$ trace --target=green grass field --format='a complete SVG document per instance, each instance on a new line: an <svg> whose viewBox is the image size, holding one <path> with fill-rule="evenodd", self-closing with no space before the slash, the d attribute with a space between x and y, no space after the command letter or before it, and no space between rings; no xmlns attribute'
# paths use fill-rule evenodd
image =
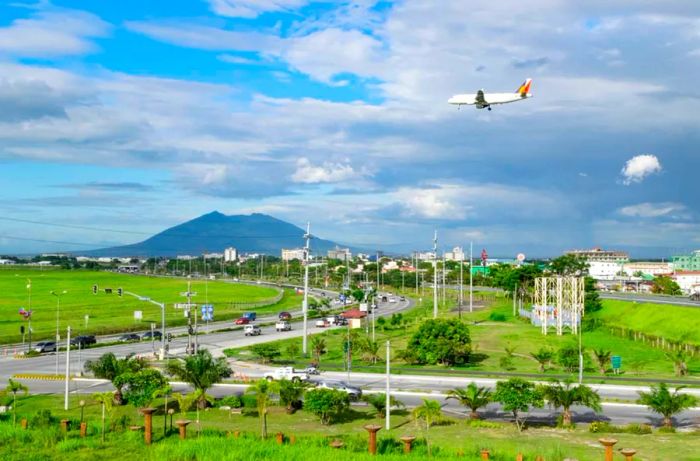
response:
<svg viewBox="0 0 700 461"><path fill-rule="evenodd" d="M50 292L68 292L61 295L59 318L61 335L65 336L67 325L72 327L74 334L92 333L101 334L137 329L149 329L151 321L160 325L161 314L158 306L125 294L120 298L115 291L119 288L166 303L166 320L169 325L186 323L182 310L173 308L173 304L187 302L179 293L187 291L187 280L78 270L70 271L55 269L30 269L11 267L0 269L0 343L21 342L20 326L28 324L18 313L20 307L30 308L28 280L31 280L31 299L33 340L51 338L55 335L57 306L57 297ZM215 321L237 317L244 310L249 310L245 303L272 301L278 296L278 291L268 287L228 283L217 281L192 281L192 291L198 292L192 303L202 304L207 302L215 306ZM286 289L283 298L276 304L253 309L262 312L295 308L301 304L300 297ZM144 318L138 322L134 320L134 310L141 310ZM92 294L93 283L99 286L98 294ZM113 289L113 294L105 294L103 289L109 287ZM85 315L89 316L86 328Z"/></svg>
<svg viewBox="0 0 700 461"><path fill-rule="evenodd" d="M80 415L78 399L86 399L85 418L89 426L87 439L80 439L75 429L65 437L59 432L57 421L44 428L30 426L28 431L11 427L6 414L0 425L0 459L16 461L65 459L82 460L122 460L127 452L132 459L161 460L225 459L230 460L267 459L304 460L314 456L330 460L366 460L367 434L363 427L367 424L385 424L366 408L355 407L330 426L322 426L314 416L302 410L290 416L281 407L271 406L268 417L269 440L262 442L259 437L260 423L251 395L241 416L214 408L200 412L198 425L196 412L176 413L174 419L187 419L193 421L188 430L189 441L181 442L173 432L163 438L163 420L162 402L155 402L158 409L154 417L154 445L145 447L141 434L128 431L109 430L111 423L123 419L122 425L143 424L143 419L133 406L115 407L107 419L108 434L106 445L99 442L100 407L86 395L71 397L71 410L64 411L61 396L42 395L23 398L18 402L18 418L26 417L30 420L40 410L49 409L57 419L72 419L72 427L77 428ZM433 448L433 457L437 459L477 460L480 448L491 450L491 459L512 461L519 451L532 461L539 454L549 461L561 461L567 457L582 460L603 460L602 446L596 441L605 434L590 434L584 424L573 430L532 427L519 434L511 424L489 422L479 427L449 416L443 424L431 428L427 435ZM634 447L638 452L636 459L662 461L695 461L700 450L700 438L697 433L660 434L656 432L647 435L613 434L619 441L617 447ZM408 411L394 411L390 431L383 429L378 433L380 458L392 461L402 459L426 459L425 431L415 425ZM404 435L419 436L414 453L408 457L402 454L398 438ZM298 438L294 445L276 445L273 435L278 432ZM346 445L340 452L328 447L328 441L340 438ZM226 438L226 431L242 431L241 438Z"/></svg>
<svg viewBox="0 0 700 461"><path fill-rule="evenodd" d="M489 305L472 313L463 312L462 317L470 323L474 361L466 366L450 368L457 371L503 372L539 373L539 364L529 355L543 347L556 351L564 345L575 343L576 338L569 334L558 336L552 332L545 336L541 334L540 329L531 325L525 320L513 318L511 301L503 298L493 298ZM588 382L605 382L606 376L600 375L592 353L593 349L605 349L623 358L622 376L633 378L675 378L673 363L667 359L663 350L654 348L650 345L611 335L604 327L583 333L582 344L589 353L585 375ZM403 314L407 321L404 327L376 328L376 339L382 344L390 338L393 351L405 348L408 339L423 319L432 318L432 300L428 296L409 313ZM324 335L328 352L321 357L321 366L329 369L345 369L343 345L347 335L347 330L330 330L314 329L312 333ZM444 367L427 365L423 366L408 364L394 358L392 362L392 369L396 372L413 372L446 371ZM384 367L381 363L373 367L363 360L359 352L353 356L353 369L357 371L373 371L382 372ZM283 354L280 360L293 362L297 366L305 365L309 360L293 359L285 354L286 346L295 340L276 341ZM256 360L248 349L231 349L226 352L233 357L244 360ZM506 354L504 349L509 346L516 349L510 369L501 366L501 360ZM691 374L683 379L694 379L700 372L700 360L693 358L688 363ZM546 371L544 376L565 374L564 370L554 362ZM606 300L603 312L614 313L618 307L614 304L609 306ZM456 311L441 308L441 316L457 316ZM680 306L664 306L673 319L673 309ZM489 320L494 314L498 314L504 321ZM379 353L384 360L385 354L383 346ZM630 303L633 307L640 305Z"/></svg>

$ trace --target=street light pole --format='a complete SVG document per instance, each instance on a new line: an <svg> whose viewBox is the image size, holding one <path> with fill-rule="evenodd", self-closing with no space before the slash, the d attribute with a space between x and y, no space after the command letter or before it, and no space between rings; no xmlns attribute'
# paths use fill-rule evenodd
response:
<svg viewBox="0 0 700 461"><path fill-rule="evenodd" d="M302 310L303 312L303 340L302 347L304 356L307 356L308 328L308 286L309 264L310 241L312 237L310 233L310 224L308 221L306 232L303 237L305 239L304 260L305 271L304 274L304 289Z"/></svg>
<svg viewBox="0 0 700 461"><path fill-rule="evenodd" d="M60 298L62 294L66 294L68 292L64 289L61 293L57 293L54 291L49 292L53 295L56 296L57 300L56 315L56 351L55 370L55 374L58 375L59 363L59 349L60 333L59 329L60 309Z"/></svg>
<svg viewBox="0 0 700 461"><path fill-rule="evenodd" d="M151 303L161 308L161 351L160 355L164 357L166 354L166 329L165 312L165 308L166 304L158 302L153 300L148 297L141 296L135 293L127 291L124 291L124 294L127 294L137 298L142 301L146 301ZM152 341L155 339L152 333Z"/></svg>
<svg viewBox="0 0 700 461"><path fill-rule="evenodd" d="M386 395L385 410L386 430L390 430L390 357L390 342L388 339L386 342Z"/></svg>
<svg viewBox="0 0 700 461"><path fill-rule="evenodd" d="M472 268L473 260L473 242L470 242L470 266L469 270L470 274L470 279L469 302L469 307L470 313L473 312L473 272Z"/></svg>
<svg viewBox="0 0 700 461"><path fill-rule="evenodd" d="M437 318L438 314L438 285L437 262L437 232L435 229L434 236L433 259L434 272L433 277L434 292L433 295L433 318Z"/></svg>
<svg viewBox="0 0 700 461"><path fill-rule="evenodd" d="M68 410L69 404L69 396L70 362L70 346L71 328L69 325L67 328L67 339L66 360L65 383L64 406L64 410Z"/></svg>

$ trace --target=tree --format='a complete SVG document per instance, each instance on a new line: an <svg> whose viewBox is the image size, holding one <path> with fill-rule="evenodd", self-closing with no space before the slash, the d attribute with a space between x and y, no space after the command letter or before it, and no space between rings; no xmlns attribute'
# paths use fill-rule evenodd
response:
<svg viewBox="0 0 700 461"><path fill-rule="evenodd" d="M97 378L110 380L116 389L116 391L113 396L116 404L120 406L123 402L122 393L122 386L117 383L117 378L121 375L128 372L137 372L149 367L145 359L135 357L131 354L122 359L117 359L113 353L109 352L102 355L99 359L86 361L85 366L85 370L91 372Z"/></svg>
<svg viewBox="0 0 700 461"><path fill-rule="evenodd" d="M13 415L13 425L17 424L16 423L16 408L17 394L21 393L26 396L28 392L28 387L20 382L9 379L8 381L8 385L5 389L5 392L12 394L13 401L12 405Z"/></svg>
<svg viewBox="0 0 700 461"><path fill-rule="evenodd" d="M165 369L168 374L175 376L191 385L195 390L199 390L198 408L205 408L207 400L206 392L215 384L219 382L224 378L231 376L232 370L228 367L225 357L220 357L215 359L209 351L205 349L199 349L196 354L187 356L183 359L178 359L170 360L166 365Z"/></svg>
<svg viewBox="0 0 700 461"><path fill-rule="evenodd" d="M315 358L316 363L320 365L320 357L327 352L325 339L318 335L316 336L312 336L311 340L311 344L312 352Z"/></svg>
<svg viewBox="0 0 700 461"><path fill-rule="evenodd" d="M688 374L688 368L687 364L688 356L683 350L674 351L666 352L666 357L673 363L676 375L680 377Z"/></svg>
<svg viewBox="0 0 700 461"><path fill-rule="evenodd" d="M478 409L484 407L491 402L492 394L488 388L478 386L473 381L463 389L458 388L447 391L447 399L455 399L462 405L470 409L471 410L470 417L471 420L479 419Z"/></svg>
<svg viewBox="0 0 700 461"><path fill-rule="evenodd" d="M504 411L512 412L516 426L520 432L522 430L524 422L520 420L520 413L529 410L530 406L541 408L543 404L542 394L533 383L524 380L520 378L512 378L506 381L501 381L497 382L495 391L493 395L493 400L501 403L503 407Z"/></svg>
<svg viewBox="0 0 700 461"><path fill-rule="evenodd" d="M285 350L285 351L287 355L291 360L295 360L297 356L298 356L300 352L300 348L297 342L293 342L289 343Z"/></svg>
<svg viewBox="0 0 700 461"><path fill-rule="evenodd" d="M579 365L579 350L578 345L572 344L562 346L557 353L557 360L564 370L570 373L575 371ZM583 348L582 351L583 354Z"/></svg>
<svg viewBox="0 0 700 461"><path fill-rule="evenodd" d="M514 354L517 346L513 346L508 344L504 349L506 355L500 358L499 363L502 368L506 370L510 370L514 369L513 364Z"/></svg>
<svg viewBox="0 0 700 461"><path fill-rule="evenodd" d="M414 419L418 424L421 420L424 422L426 434L426 443L428 447L428 455L431 456L431 448L428 437L429 430L432 425L442 420L442 411L440 403L437 400L423 399L423 404L415 408L412 413Z"/></svg>
<svg viewBox="0 0 700 461"><path fill-rule="evenodd" d="M551 272L557 275L568 276L572 276L587 275L589 269L589 265L585 257L579 255L569 254L565 254L551 261L549 265L549 268Z"/></svg>
<svg viewBox="0 0 700 461"><path fill-rule="evenodd" d="M105 441L105 422L106 412L111 414L112 406L114 399L114 392L103 392L101 393L96 393L92 395L94 401L100 404L102 410L101 419L102 423L101 430L101 438L103 444Z"/></svg>
<svg viewBox="0 0 700 461"><path fill-rule="evenodd" d="M262 363L265 364L271 361L275 358L281 355L281 353L278 345L271 343L259 343L261 344L256 344L249 347L250 351L254 354L261 359Z"/></svg>
<svg viewBox="0 0 700 461"><path fill-rule="evenodd" d="M260 379L253 385L246 390L246 392L254 394L256 398L256 404L258 412L258 415L261 421L261 436L264 440L267 436L267 418L268 408L272 401L272 394L279 391L279 386L277 382Z"/></svg>
<svg viewBox="0 0 700 461"><path fill-rule="evenodd" d="M279 381L279 390L280 404L286 407L287 414L293 414L297 409L301 407L302 401L306 386L303 382L284 379Z"/></svg>
<svg viewBox="0 0 700 461"><path fill-rule="evenodd" d="M180 412L183 416L190 410L192 406L195 402L197 396L193 393L187 394L187 395L180 393L173 393L172 396L178 403L178 408Z"/></svg>
<svg viewBox="0 0 700 461"><path fill-rule="evenodd" d="M471 341L468 326L458 319L433 319L423 322L408 342L407 349L414 351L416 362L422 364L435 364L440 363L447 366L467 363L471 350Z"/></svg>
<svg viewBox="0 0 700 461"><path fill-rule="evenodd" d="M584 311L587 313L591 313L596 312L602 309L602 304L600 300L598 292L596 287L597 281L593 278L587 275L584 279Z"/></svg>
<svg viewBox="0 0 700 461"><path fill-rule="evenodd" d="M663 416L663 422L664 426L669 428L673 427L672 416L686 409L696 405L697 399L693 396L688 394L680 393L684 386L679 386L671 393L666 383L661 383L657 386L652 386L649 392L639 392L640 397L638 403L647 406L650 410Z"/></svg>
<svg viewBox="0 0 700 461"><path fill-rule="evenodd" d="M319 418L322 424L327 425L331 423L333 418L343 413L350 405L349 397L346 392L334 389L317 388L306 392L303 405L305 410L313 414Z"/></svg>
<svg viewBox="0 0 700 461"><path fill-rule="evenodd" d="M651 290L653 293L669 295L681 295L682 292L679 286L671 277L667 276L658 276L654 278L653 284Z"/></svg>
<svg viewBox="0 0 700 461"><path fill-rule="evenodd" d="M598 363L599 369L601 375L605 375L607 368L611 358L611 352L607 350L602 349L593 350L593 354L597 363Z"/></svg>
<svg viewBox="0 0 700 461"><path fill-rule="evenodd" d="M377 364L377 361L381 360L379 353L381 347L379 343L368 338L361 343L362 359L373 364Z"/></svg>
<svg viewBox="0 0 700 461"><path fill-rule="evenodd" d="M152 400L155 392L165 386L167 382L165 378L158 370L149 368L134 372L130 372L124 373L115 378L115 385L123 389L123 398L134 407L139 408L148 406Z"/></svg>
<svg viewBox="0 0 700 461"><path fill-rule="evenodd" d="M377 393L375 394L367 394L363 395L362 400L372 407L375 411L378 418L383 419L386 417L386 393ZM405 406L402 402L390 395L390 407L399 407L401 408Z"/></svg>
<svg viewBox="0 0 700 461"><path fill-rule="evenodd" d="M557 381L552 384L544 386L542 390L544 397L550 405L556 408L563 408L562 417L562 425L566 427L572 425L572 415L570 409L572 405L580 405L588 407L597 412L601 411L600 401L600 397L597 392L585 385L572 386L571 381L565 381L563 384Z"/></svg>
<svg viewBox="0 0 700 461"><path fill-rule="evenodd" d="M543 347L536 352L530 354L533 359L539 363L539 369L540 373L544 373L547 366L550 365L554 355L553 350Z"/></svg>

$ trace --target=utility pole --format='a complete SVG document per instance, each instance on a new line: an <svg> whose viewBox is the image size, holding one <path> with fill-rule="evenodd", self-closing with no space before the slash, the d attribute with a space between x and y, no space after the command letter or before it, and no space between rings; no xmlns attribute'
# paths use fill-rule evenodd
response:
<svg viewBox="0 0 700 461"><path fill-rule="evenodd" d="M66 361L65 384L64 406L64 410L68 410L69 406L69 390L70 368L70 346L71 328L69 325L67 328L67 338Z"/></svg>
<svg viewBox="0 0 700 461"><path fill-rule="evenodd" d="M472 268L473 254L473 242L470 242L470 265L469 269L470 275L470 279L469 302L469 309L470 313L473 312L473 272Z"/></svg>
<svg viewBox="0 0 700 461"><path fill-rule="evenodd" d="M386 429L389 430L390 428L390 357L391 359L390 350L390 342L388 339L386 342L386 393L385 411Z"/></svg>
<svg viewBox="0 0 700 461"><path fill-rule="evenodd" d="M419 278L418 259L418 254L416 251L415 256L415 266L414 266L416 274L416 295L418 295L419 291Z"/></svg>
<svg viewBox="0 0 700 461"><path fill-rule="evenodd" d="M464 252L463 247L460 252L460 271L459 294L459 308L458 310L459 314L460 320L462 316L463 294L463 270L464 256Z"/></svg>
<svg viewBox="0 0 700 461"><path fill-rule="evenodd" d="M379 293L380 287L380 271L381 273L380 264L381 264L380 261L379 253L377 250L377 293Z"/></svg>
<svg viewBox="0 0 700 461"><path fill-rule="evenodd" d="M433 277L434 292L433 295L433 318L437 318L438 314L438 285L437 262L437 232L435 229L434 236L433 259L434 272Z"/></svg>
<svg viewBox="0 0 700 461"><path fill-rule="evenodd" d="M304 277L304 289L302 310L303 312L303 354L307 356L308 313L308 285L309 261L310 241L312 237L310 233L310 224L308 221L306 232L303 237L305 239L304 264L305 268Z"/></svg>

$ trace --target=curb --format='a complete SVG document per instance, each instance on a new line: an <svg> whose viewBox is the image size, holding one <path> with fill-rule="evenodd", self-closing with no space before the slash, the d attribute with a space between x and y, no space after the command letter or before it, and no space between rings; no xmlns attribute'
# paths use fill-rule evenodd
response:
<svg viewBox="0 0 700 461"><path fill-rule="evenodd" d="M11 377L14 379L35 380L54 381L65 381L65 376L54 375L42 374L15 374ZM69 377L69 380L72 380L72 377Z"/></svg>

